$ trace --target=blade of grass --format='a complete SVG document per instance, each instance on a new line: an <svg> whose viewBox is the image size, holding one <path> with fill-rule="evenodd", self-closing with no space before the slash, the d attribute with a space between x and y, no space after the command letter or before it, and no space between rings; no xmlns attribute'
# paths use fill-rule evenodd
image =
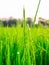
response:
<svg viewBox="0 0 49 65"><path fill-rule="evenodd" d="M36 21L36 19L38 12L41 1L42 0L39 0L39 2L37 8L34 19L34 24Z"/></svg>

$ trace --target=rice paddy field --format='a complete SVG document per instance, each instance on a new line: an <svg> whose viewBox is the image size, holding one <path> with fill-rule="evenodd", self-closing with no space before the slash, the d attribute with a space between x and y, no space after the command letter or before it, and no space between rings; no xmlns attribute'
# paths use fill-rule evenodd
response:
<svg viewBox="0 0 49 65"><path fill-rule="evenodd" d="M49 28L40 27L36 27L32 28L26 27L26 29L21 27L15 27L17 28L11 27L13 28L5 27L6 28L2 27L0 29L0 65L49 65Z"/></svg>
<svg viewBox="0 0 49 65"><path fill-rule="evenodd" d="M49 65L49 27L37 26L39 27L37 27L33 25L33 28L31 24L31 27L27 26L26 27L25 13L25 9L23 9L23 27L20 27L19 25L16 27L0 27L0 65ZM39 0L39 2L36 13L34 19L34 24L36 21L36 19L39 7L41 0Z"/></svg>

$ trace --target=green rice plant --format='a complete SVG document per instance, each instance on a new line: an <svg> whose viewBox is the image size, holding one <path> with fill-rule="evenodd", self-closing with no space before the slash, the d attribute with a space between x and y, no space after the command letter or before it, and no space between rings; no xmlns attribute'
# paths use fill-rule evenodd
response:
<svg viewBox="0 0 49 65"><path fill-rule="evenodd" d="M0 65L2 65L2 41L0 41Z"/></svg>
<svg viewBox="0 0 49 65"><path fill-rule="evenodd" d="M40 27L36 28L37 27L31 28L26 26L25 29L25 34L24 32L24 28L20 27L15 27L17 28L11 27L13 28L7 28L9 27L6 28L2 27L4 28L0 28L0 65L49 65L49 28L44 28Z"/></svg>
<svg viewBox="0 0 49 65"><path fill-rule="evenodd" d="M31 52L31 59L32 59L31 62L33 65L36 65L36 61L35 54L35 47L34 42L32 36L31 32L32 33L31 29L33 28L29 29L28 28L29 36L29 40L30 44L29 44L31 48L30 50ZM33 57L34 58L32 58L32 57Z"/></svg>
<svg viewBox="0 0 49 65"><path fill-rule="evenodd" d="M38 12L41 1L42 0L39 0L39 2L37 8L34 19L34 24L36 21L36 19Z"/></svg>

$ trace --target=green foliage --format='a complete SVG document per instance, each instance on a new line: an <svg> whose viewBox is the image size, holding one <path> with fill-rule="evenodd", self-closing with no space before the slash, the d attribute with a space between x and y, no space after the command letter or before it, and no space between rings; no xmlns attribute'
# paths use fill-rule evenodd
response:
<svg viewBox="0 0 49 65"><path fill-rule="evenodd" d="M8 28L2 28L4 27L0 28L0 65L49 65L49 28L44 28L40 27L36 28L37 27L32 28L26 27L25 34L25 39L24 37L24 33L23 28L19 27L13 28L15 27L10 28L6 27Z"/></svg>

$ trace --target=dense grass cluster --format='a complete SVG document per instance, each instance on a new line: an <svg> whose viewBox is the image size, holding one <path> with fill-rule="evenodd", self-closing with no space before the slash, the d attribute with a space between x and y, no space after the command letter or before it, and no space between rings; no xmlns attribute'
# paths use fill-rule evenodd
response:
<svg viewBox="0 0 49 65"><path fill-rule="evenodd" d="M31 28L26 27L25 34L24 33L24 29L23 31L24 28L19 27L13 28L15 27L11 28L7 28L9 27L5 28L0 28L0 65L49 65L49 28L44 28L40 27L36 28L37 27Z"/></svg>
<svg viewBox="0 0 49 65"><path fill-rule="evenodd" d="M3 28L5 27L0 27L0 65L49 65L49 28L45 27L39 27L38 25L36 28L34 24L32 29L32 25L30 29L29 26L26 25L25 14L25 9L23 9L23 27L20 27L18 24L17 27L13 28L15 27L8 28L10 27L7 27ZM39 7L40 3L41 0L39 0L39 2L36 13L34 19L34 23L36 20L36 19Z"/></svg>

